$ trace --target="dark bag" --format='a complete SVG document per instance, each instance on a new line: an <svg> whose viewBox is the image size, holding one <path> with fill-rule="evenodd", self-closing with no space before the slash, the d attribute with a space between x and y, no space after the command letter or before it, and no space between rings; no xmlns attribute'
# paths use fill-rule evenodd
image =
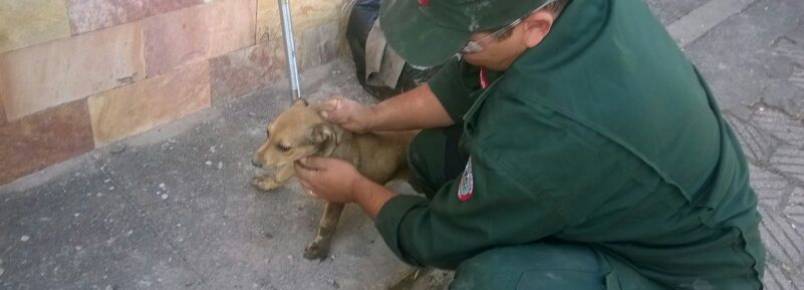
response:
<svg viewBox="0 0 804 290"><path fill-rule="evenodd" d="M363 88L369 93L375 97L382 100L396 95L416 87L420 84L425 82L438 70L438 66L425 69L417 69L407 64L404 65L396 87L392 87L381 85L368 84L366 81L366 41L371 30L378 16L381 0L357 0L351 10L346 30L346 36L348 44L351 50L355 65L355 69L358 80Z"/></svg>

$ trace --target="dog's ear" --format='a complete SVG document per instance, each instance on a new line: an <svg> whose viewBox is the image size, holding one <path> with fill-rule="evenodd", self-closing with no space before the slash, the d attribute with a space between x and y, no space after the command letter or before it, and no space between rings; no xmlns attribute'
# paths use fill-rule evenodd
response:
<svg viewBox="0 0 804 290"><path fill-rule="evenodd" d="M311 131L310 136L310 141L314 144L316 144L320 149L319 153L323 156L328 156L332 154L336 147L340 144L342 132L339 132L333 125L326 123L322 123L314 126Z"/></svg>
<svg viewBox="0 0 804 290"><path fill-rule="evenodd" d="M306 107L310 105L309 104L307 100L303 98L301 98L297 99L294 103L294 105L299 104L301 104Z"/></svg>

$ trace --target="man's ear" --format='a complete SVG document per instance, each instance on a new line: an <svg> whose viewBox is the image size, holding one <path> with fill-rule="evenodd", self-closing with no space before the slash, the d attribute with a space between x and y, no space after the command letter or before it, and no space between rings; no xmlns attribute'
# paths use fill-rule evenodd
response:
<svg viewBox="0 0 804 290"><path fill-rule="evenodd" d="M523 39L524 44L529 48L535 47L543 41L549 33L555 20L555 16L553 13L546 11L539 11L532 14L522 22L525 29L525 33Z"/></svg>

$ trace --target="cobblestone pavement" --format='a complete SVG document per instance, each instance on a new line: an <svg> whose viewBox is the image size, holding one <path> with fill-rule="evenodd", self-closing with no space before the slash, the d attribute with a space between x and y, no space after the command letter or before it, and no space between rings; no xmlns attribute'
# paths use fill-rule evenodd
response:
<svg viewBox="0 0 804 290"><path fill-rule="evenodd" d="M249 154L261 141L263 123L287 104L285 89L275 88L202 113L188 119L112 145L37 173L0 189L0 289L382 289L409 268L397 261L385 246L369 221L354 207L347 209L329 259L320 262L301 259L301 249L312 235L322 204L299 193L295 185L271 194L258 194L246 184L255 173L249 164ZM763 220L760 229L768 251L768 265L764 280L767 289L804 290L804 83L804 0L645 0L709 82L726 117L741 141L750 164L752 184L758 195ZM337 63L306 75L305 84L313 99L339 93L369 100L360 92L347 64ZM450 273L437 271L427 275L418 289L445 289Z"/></svg>

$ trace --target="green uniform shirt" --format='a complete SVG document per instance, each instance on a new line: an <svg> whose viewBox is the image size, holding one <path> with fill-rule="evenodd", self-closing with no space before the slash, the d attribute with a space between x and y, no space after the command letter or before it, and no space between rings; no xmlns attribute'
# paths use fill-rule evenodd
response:
<svg viewBox="0 0 804 290"><path fill-rule="evenodd" d="M452 117L464 123L463 147L471 156L464 176L446 184L429 200L420 196L398 195L382 208L375 224L392 251L408 263L452 269L466 259L493 247L534 243L546 239L586 243L620 265L629 265L638 271L621 271L621 280L629 281L628 275L641 275L669 288L758 289L764 265L764 253L757 228L756 196L748 184L748 170L739 145L720 113L704 81L641 0L573 0L542 44L527 51L487 89L479 91L476 76L469 66L457 60L449 63L428 83ZM641 287L623 283L623 289L646 289Z"/></svg>

